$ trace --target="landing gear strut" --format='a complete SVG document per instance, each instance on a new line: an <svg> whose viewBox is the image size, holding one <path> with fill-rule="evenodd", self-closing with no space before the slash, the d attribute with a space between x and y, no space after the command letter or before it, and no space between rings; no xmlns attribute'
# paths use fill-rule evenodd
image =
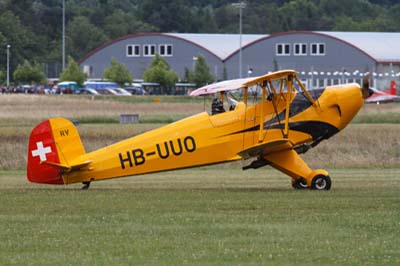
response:
<svg viewBox="0 0 400 266"><path fill-rule="evenodd" d="M83 186L81 189L84 190L88 190L90 186L90 181L86 181L88 182L82 182Z"/></svg>

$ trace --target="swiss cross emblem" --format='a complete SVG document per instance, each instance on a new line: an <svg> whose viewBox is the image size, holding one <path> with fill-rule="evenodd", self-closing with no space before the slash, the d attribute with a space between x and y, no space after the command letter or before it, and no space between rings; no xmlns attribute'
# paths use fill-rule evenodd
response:
<svg viewBox="0 0 400 266"><path fill-rule="evenodd" d="M42 141L36 143L37 147L37 149L36 150L32 150L32 156L34 157L39 156L41 161L46 161L47 159L46 154L51 153L52 151L50 146L46 147L45 148Z"/></svg>

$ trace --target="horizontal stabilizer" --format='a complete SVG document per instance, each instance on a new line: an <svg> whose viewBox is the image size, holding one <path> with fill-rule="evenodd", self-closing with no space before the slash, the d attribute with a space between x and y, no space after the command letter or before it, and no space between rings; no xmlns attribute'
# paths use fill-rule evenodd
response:
<svg viewBox="0 0 400 266"><path fill-rule="evenodd" d="M281 151L283 150L290 149L294 146L293 145L291 141L287 139L275 139L277 140L273 140L266 143L261 143L253 146L238 153L238 155L245 159L256 156L269 154L275 152Z"/></svg>
<svg viewBox="0 0 400 266"><path fill-rule="evenodd" d="M74 170L79 170L79 169L88 165L92 162L90 161L86 161L71 165L69 165L58 163L46 161L42 161L39 163L44 164L45 164L57 167L61 169L64 173L70 172Z"/></svg>

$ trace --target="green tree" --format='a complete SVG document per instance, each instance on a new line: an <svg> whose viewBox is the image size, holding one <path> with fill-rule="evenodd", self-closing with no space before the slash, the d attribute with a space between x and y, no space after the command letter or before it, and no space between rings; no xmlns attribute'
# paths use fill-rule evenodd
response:
<svg viewBox="0 0 400 266"><path fill-rule="evenodd" d="M282 20L281 22L283 27L282 29L286 31L293 30L312 30L316 28L317 23L321 18L321 17L318 11L318 7L310 0L295 0L285 3L279 10L280 15Z"/></svg>
<svg viewBox="0 0 400 266"><path fill-rule="evenodd" d="M79 68L78 64L74 61L72 57L68 57L68 64L64 71L60 74L60 81L75 81L80 86L82 86L86 78L86 76L84 72Z"/></svg>
<svg viewBox="0 0 400 266"><path fill-rule="evenodd" d="M104 78L117 83L118 84L122 87L125 83L131 83L133 82L133 78L126 65L119 63L114 57L111 61L111 66L106 69L105 70L103 76Z"/></svg>
<svg viewBox="0 0 400 266"><path fill-rule="evenodd" d="M162 32L187 32L188 27L190 27L190 22L193 17L191 13L191 8L182 0L149 0L145 1L138 1L142 4L139 4L141 16L144 21L156 27Z"/></svg>
<svg viewBox="0 0 400 266"><path fill-rule="evenodd" d="M184 77L183 82L193 82L193 71L190 70L186 67L185 66L184 73Z"/></svg>
<svg viewBox="0 0 400 266"><path fill-rule="evenodd" d="M38 64L34 64L33 66L29 63L26 59L22 65L18 65L16 69L13 74L14 80L18 82L27 83L29 84L34 83L39 84L44 83L46 79L44 74L41 70Z"/></svg>
<svg viewBox="0 0 400 266"><path fill-rule="evenodd" d="M155 57L152 61L149 67L145 71L143 75L143 78L145 82L155 82L159 83L161 88L165 90L168 90L175 86L175 84L179 79L177 73L171 70L168 64L165 60L165 59L160 56L157 53Z"/></svg>
<svg viewBox="0 0 400 266"><path fill-rule="evenodd" d="M6 76L4 72L0 70L0 84L4 84L5 82Z"/></svg>
<svg viewBox="0 0 400 266"><path fill-rule="evenodd" d="M16 66L24 63L24 59L28 58L33 61L39 61L39 57L43 55L42 52L44 49L41 44L40 38L32 33L29 28L21 24L20 18L9 11L3 11L0 16L0 65L5 66L6 64L6 45L11 45L10 52L11 59L10 62L10 69L16 69Z"/></svg>
<svg viewBox="0 0 400 266"><path fill-rule="evenodd" d="M210 69L203 56L199 55L198 54L197 58L193 74L193 82L197 85L195 86L201 87L207 84L214 82L216 78L212 73L211 75Z"/></svg>
<svg viewBox="0 0 400 266"><path fill-rule="evenodd" d="M138 32L150 32L157 31L155 27L151 25L141 21L136 17L132 14L127 13L120 10L115 10L112 14L106 17L103 29L106 34L111 38L116 38L121 36Z"/></svg>
<svg viewBox="0 0 400 266"><path fill-rule="evenodd" d="M101 29L92 24L86 17L76 17L67 25L68 45L69 51L74 58L80 58L93 49L106 42L108 38Z"/></svg>

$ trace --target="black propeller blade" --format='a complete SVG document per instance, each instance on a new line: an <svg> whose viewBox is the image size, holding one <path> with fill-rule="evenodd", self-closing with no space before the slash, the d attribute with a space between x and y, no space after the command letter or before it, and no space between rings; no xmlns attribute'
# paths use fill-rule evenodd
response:
<svg viewBox="0 0 400 266"><path fill-rule="evenodd" d="M370 89L369 84L370 76L369 74L367 75L363 78L362 91L363 98L365 99L372 95L373 94L373 90Z"/></svg>

